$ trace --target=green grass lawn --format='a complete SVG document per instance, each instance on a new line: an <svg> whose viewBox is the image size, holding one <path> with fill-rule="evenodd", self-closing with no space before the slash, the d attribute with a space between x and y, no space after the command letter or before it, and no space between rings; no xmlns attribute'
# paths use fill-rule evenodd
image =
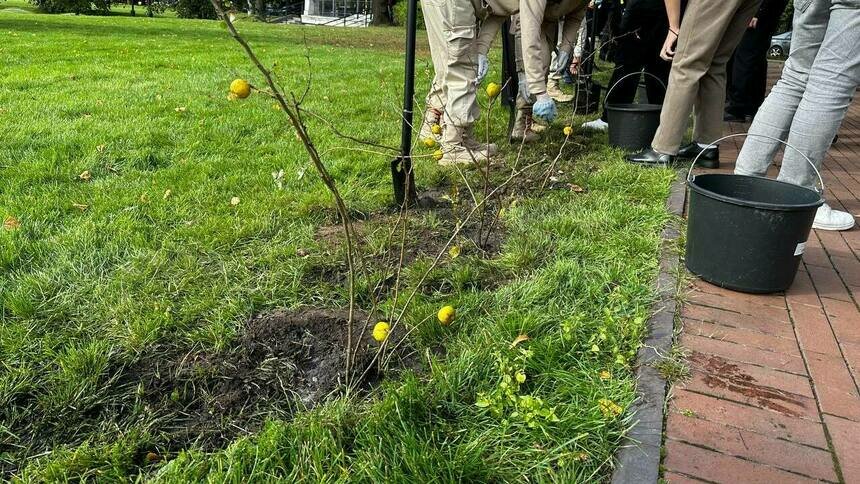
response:
<svg viewBox="0 0 860 484"><path fill-rule="evenodd" d="M138 17L49 16L29 13L23 5L0 4L0 124L5 129L0 151L0 386L0 476L28 481L69 480L196 482L302 481L443 482L601 481L611 472L611 459L630 420L617 413L634 400L631 359L642 338L656 274L665 197L675 172L631 167L598 136L577 133L562 150L564 123L580 124L565 109L540 146L524 150L519 165L538 162L505 197L504 243L498 253L485 254L461 236L461 256L444 258L407 311L403 333L418 357L410 370L395 371L369 394L335 397L309 411L242 414L192 416L222 430L223 441L175 437L177 390L156 404L128 368L164 355L232 355L249 317L277 309L346 307L349 298L343 283L322 275L343 272L343 247L318 233L337 222L332 202L282 113L261 93L237 103L226 100L228 83L237 76L264 83L218 22ZM325 118L341 132L388 147L399 143L403 30L286 27L243 21L238 26L287 90L301 94L311 82L303 107ZM338 138L327 123L309 117L310 131L352 211L362 222L369 272L384 279L387 269L373 265L389 248L381 234L391 222L390 153ZM442 193L459 205L468 205L468 188L482 184L477 171L459 172L435 166L422 146L415 174L420 192ZM450 235L458 219L424 211L412 214L407 239L411 245L428 230ZM414 288L434 254L420 254L404 268L404 293ZM459 317L449 328L421 322L448 303L458 307ZM495 184L518 159L517 148L505 144L492 179ZM427 49L421 48L418 70L421 95L432 74ZM508 115L497 108L490 117L492 137L501 141ZM552 190L534 190L561 149ZM373 288L359 286L359 300L365 311ZM389 292L380 305L389 310L397 305ZM522 333L531 339L511 349L511 342ZM272 176L284 171L281 187Z"/></svg>

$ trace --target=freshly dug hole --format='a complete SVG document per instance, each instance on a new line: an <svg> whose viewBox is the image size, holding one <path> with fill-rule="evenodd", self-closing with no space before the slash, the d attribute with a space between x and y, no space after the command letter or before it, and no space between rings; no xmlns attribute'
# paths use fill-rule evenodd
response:
<svg viewBox="0 0 860 484"><path fill-rule="evenodd" d="M341 390L346 381L345 367L348 312L344 310L301 309L294 311L278 311L253 317L238 337L234 347L227 352L178 354L166 357L164 353L146 356L127 368L121 380L127 385L138 385L140 397L155 415L164 416L164 425L159 429L167 433L173 449L184 448L193 441L207 448L221 447L239 435L259 429L266 418L288 418L297 411L315 406ZM370 368L356 387L367 390L382 378L373 359L379 346L365 327L367 313L356 311L353 324L353 345L358 347L353 369L354 378L360 378L366 368ZM395 369L405 363L396 355L390 364ZM389 342L391 348L399 338L393 334ZM396 351L401 354L406 350L404 345Z"/></svg>

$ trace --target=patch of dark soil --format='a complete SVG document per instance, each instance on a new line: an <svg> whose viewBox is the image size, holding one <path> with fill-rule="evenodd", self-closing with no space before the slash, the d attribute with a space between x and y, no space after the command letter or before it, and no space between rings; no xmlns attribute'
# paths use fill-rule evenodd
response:
<svg viewBox="0 0 860 484"><path fill-rule="evenodd" d="M36 416L25 422L8 422L18 438L16 446L25 449L51 448L63 444L76 446L91 436L99 436L107 428L125 428L145 422L154 439L151 448L141 449L137 465L150 465L153 450L158 457L196 446L208 451L222 448L240 436L258 431L266 420L274 418L288 419L297 411L313 407L343 392L346 382L347 310L306 309L277 311L257 316L248 321L229 348L218 352L193 351L166 344L153 346L132 362L116 362L108 371L110 377L97 403L73 412ZM354 316L352 338L356 349L353 370L354 387L361 393L370 391L382 378L406 369L420 370L421 361L406 343L400 344L404 331L389 336L388 349L396 348L384 375L374 360L380 344L372 339L371 328L365 328L368 314L358 310ZM0 459L0 480L14 474L24 462L17 462L11 454Z"/></svg>
<svg viewBox="0 0 860 484"><path fill-rule="evenodd" d="M122 381L138 386L138 393L153 413L167 418L166 433L177 448L185 448L192 440L206 448L219 448L244 433L256 431L267 417L287 418L297 410L314 407L342 389L346 381L345 368L348 312L344 310L305 309L297 311L280 311L258 316L249 321L231 351L216 353L173 354L170 358L157 354L142 358L125 370ZM358 344L353 367L355 378L362 378L357 387L367 390L382 377L373 362L378 346L365 328L366 314L359 312L354 316L353 341ZM393 368L403 364L414 365L394 358Z"/></svg>

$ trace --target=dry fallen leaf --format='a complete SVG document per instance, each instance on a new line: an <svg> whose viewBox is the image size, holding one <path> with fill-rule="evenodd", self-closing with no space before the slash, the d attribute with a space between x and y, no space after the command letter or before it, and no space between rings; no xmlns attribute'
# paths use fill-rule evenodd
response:
<svg viewBox="0 0 860 484"><path fill-rule="evenodd" d="M281 170L275 171L272 172L272 176L277 189L282 190L284 187L283 179L284 177L284 171L282 168Z"/></svg>
<svg viewBox="0 0 860 484"><path fill-rule="evenodd" d="M16 230L20 227L20 223L18 219L13 216L5 216L3 226L5 230L10 231Z"/></svg>
<svg viewBox="0 0 860 484"><path fill-rule="evenodd" d="M624 410L623 408L611 400L607 399L600 399L598 402L601 413L607 418L613 418L618 416L622 414Z"/></svg>
<svg viewBox="0 0 860 484"><path fill-rule="evenodd" d="M88 209L88 205L76 203L72 203L72 207L81 211L85 211Z"/></svg>
<svg viewBox="0 0 860 484"><path fill-rule="evenodd" d="M106 145L105 144L101 144L96 147L96 149L98 153L102 153L105 151L106 147Z"/></svg>
<svg viewBox="0 0 860 484"><path fill-rule="evenodd" d="M453 259L454 259L460 256L461 250L459 246L452 246L449 250L449 256Z"/></svg>
<svg viewBox="0 0 860 484"><path fill-rule="evenodd" d="M168 189L164 192L163 199L166 200L171 197L172 193L173 192L169 189Z"/></svg>
<svg viewBox="0 0 860 484"><path fill-rule="evenodd" d="M175 111L181 113L186 111L187 109L185 106L175 107Z"/></svg>
<svg viewBox="0 0 860 484"><path fill-rule="evenodd" d="M509 349L513 349L514 348L521 343L529 340L529 338L527 334L520 334L518 337L513 340L509 347Z"/></svg>
<svg viewBox="0 0 860 484"><path fill-rule="evenodd" d="M83 181L90 181L92 177L92 176L89 170L86 170L79 175L79 179Z"/></svg>
<svg viewBox="0 0 860 484"><path fill-rule="evenodd" d="M232 197L230 203L233 206L237 206L240 202L241 201L239 197Z"/></svg>
<svg viewBox="0 0 860 484"><path fill-rule="evenodd" d="M581 193L585 192L585 189L578 185L574 184L570 184L570 190L574 192L575 193Z"/></svg>

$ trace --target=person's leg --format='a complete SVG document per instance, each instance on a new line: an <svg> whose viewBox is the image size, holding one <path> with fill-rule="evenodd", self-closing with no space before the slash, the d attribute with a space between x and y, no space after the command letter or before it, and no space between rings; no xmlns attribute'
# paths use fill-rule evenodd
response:
<svg viewBox="0 0 860 484"><path fill-rule="evenodd" d="M746 139L739 154L735 170L736 174L759 176L765 176L775 154L782 146L777 140L785 140L806 87L811 68L822 44L829 21L831 0L794 0L794 12L792 42L789 56L785 63L781 77L775 85L759 109L749 129L750 136Z"/></svg>
<svg viewBox="0 0 860 484"><path fill-rule="evenodd" d="M534 124L532 114L532 96L528 93L522 46L522 37L519 19L519 15L515 15L511 17L511 34L514 38L514 47L518 81L518 92L515 109L516 109L515 120L509 138L512 143L532 143L537 141L541 138L534 129Z"/></svg>
<svg viewBox="0 0 860 484"><path fill-rule="evenodd" d="M767 89L767 83L768 63L767 52L770 46L770 41L772 32L766 29L754 29L752 52L752 65L750 71L749 92L745 115L754 117L765 98Z"/></svg>
<svg viewBox="0 0 860 484"><path fill-rule="evenodd" d="M671 63L663 60L659 55L664 40L668 31L668 27L664 19L653 19L651 28L642 30L640 34L642 45L641 57L644 64L644 71L650 75L644 76L646 85L648 100L650 104L663 104L667 91L671 68Z"/></svg>
<svg viewBox="0 0 860 484"><path fill-rule="evenodd" d="M810 71L806 88L791 125L788 143L810 158L818 170L838 129L842 122L860 81L860 51L857 47L860 43L860 0L844 1L834 0L829 21L823 41ZM812 188L816 185L818 178L803 156L790 148L785 153L779 180Z"/></svg>
<svg viewBox="0 0 860 484"><path fill-rule="evenodd" d="M659 153L671 155L677 154L688 124L689 117L700 91L700 81L710 67L725 32L734 17L734 12L746 2L742 0L715 1L711 0L689 0L685 14L671 71L668 91L661 114L661 122L652 144L653 149ZM720 94L720 102L725 94Z"/></svg>
<svg viewBox="0 0 860 484"><path fill-rule="evenodd" d="M422 8L431 54L431 58L434 70L434 76L425 101L425 110L419 136L424 139L437 137L433 132L433 126L441 124L446 101L444 94L444 78L447 65L447 43L445 39L443 19L444 15L442 3L425 0L422 0Z"/></svg>
<svg viewBox="0 0 860 484"><path fill-rule="evenodd" d="M542 26L542 32L545 44L544 51L544 64L546 68L547 76L547 93L556 101L562 103L566 103L573 100L573 96L562 91L560 84L562 76L558 71L556 50L560 36L559 33L564 21L545 21Z"/></svg>
<svg viewBox="0 0 860 484"><path fill-rule="evenodd" d="M700 144L708 144L722 137L724 104L726 89L726 64L746 31L749 23L759 8L762 0L744 0L738 5L731 19L726 25L723 36L719 42L711 64L707 71L700 81L698 94L694 109L695 115L695 121L693 139Z"/></svg>
<svg viewBox="0 0 860 484"><path fill-rule="evenodd" d="M635 74L642 71L644 64L644 50L641 44L642 41L631 35L620 38L617 42L615 69L608 85L608 89L605 103L618 104L628 104L634 101L641 76ZM607 122L606 112L604 108L602 119Z"/></svg>
<svg viewBox="0 0 860 484"><path fill-rule="evenodd" d="M726 68L727 77L726 90L726 101L725 112L735 117L742 118L746 115L749 96L751 70L755 64L753 58L753 29L746 29Z"/></svg>
<svg viewBox="0 0 860 484"><path fill-rule="evenodd" d="M447 46L447 61L444 82L444 93L447 99L444 115L445 125L442 142L443 157L440 163L444 164L459 163L466 163L487 158L485 153L467 148L467 138L479 115L476 95L477 59L477 24L475 8L470 2L454 2L442 0L424 0L429 4L437 5L441 3L444 7L444 30Z"/></svg>

